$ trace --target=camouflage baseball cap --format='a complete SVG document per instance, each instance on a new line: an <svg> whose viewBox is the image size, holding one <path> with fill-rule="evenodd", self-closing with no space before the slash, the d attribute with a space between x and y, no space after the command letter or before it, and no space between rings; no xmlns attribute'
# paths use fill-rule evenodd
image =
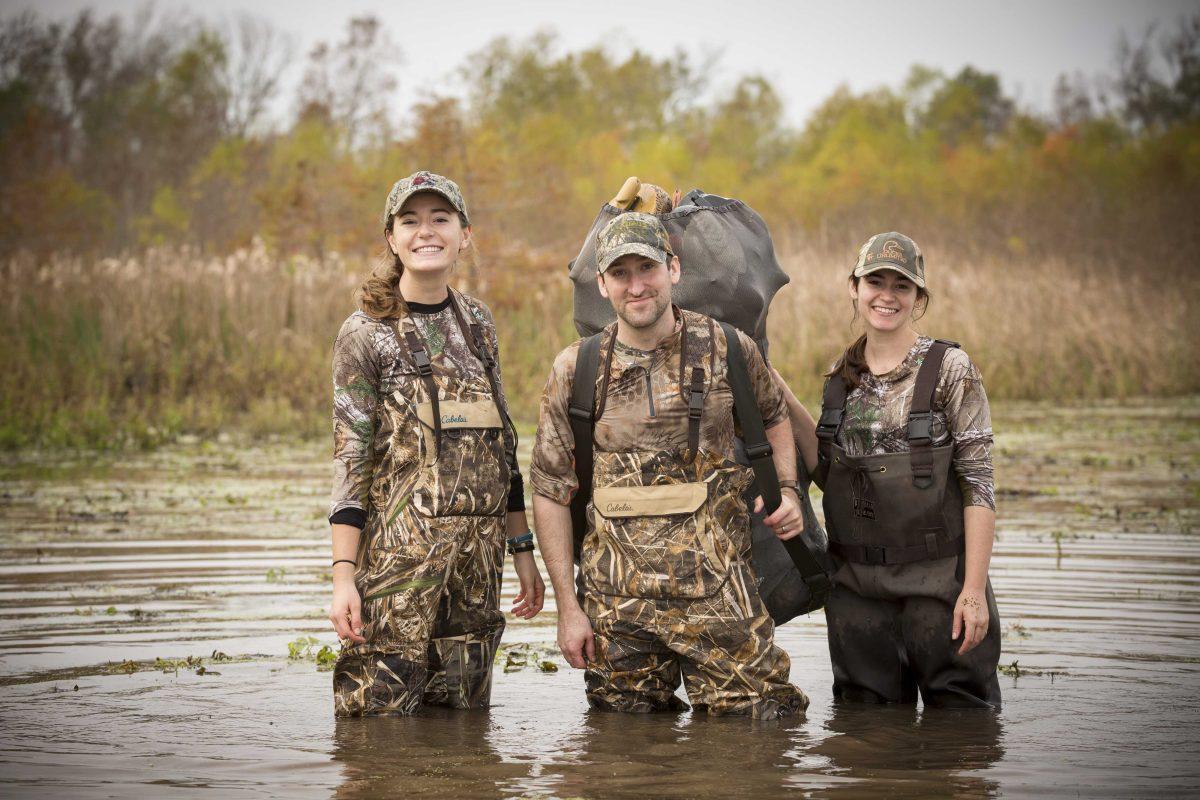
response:
<svg viewBox="0 0 1200 800"><path fill-rule="evenodd" d="M392 187L387 198L383 215L383 226L387 229L393 216L400 210L406 200L414 194L424 191L432 191L445 197L460 215L465 226L470 224L466 205L458 185L446 177L426 171L418 171L407 177L399 180Z"/></svg>
<svg viewBox="0 0 1200 800"><path fill-rule="evenodd" d="M615 260L630 253L644 256L658 262L665 263L674 255L665 229L657 216L638 212L627 212L614 217L597 235L596 259L598 270L602 274Z"/></svg>
<svg viewBox="0 0 1200 800"><path fill-rule="evenodd" d="M853 272L853 277L861 277L881 270L892 269L900 272L910 279L920 288L926 288L923 255L915 242L908 237L897 232L886 232L871 237L861 248Z"/></svg>

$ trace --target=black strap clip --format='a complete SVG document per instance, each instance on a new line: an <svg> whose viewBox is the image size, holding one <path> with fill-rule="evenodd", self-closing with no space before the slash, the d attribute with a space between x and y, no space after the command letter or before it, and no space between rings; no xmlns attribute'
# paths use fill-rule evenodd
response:
<svg viewBox="0 0 1200 800"><path fill-rule="evenodd" d="M747 458L753 461L772 456L773 454L773 448L769 442L762 442L764 443L747 445L746 450Z"/></svg>
<svg viewBox="0 0 1200 800"><path fill-rule="evenodd" d="M569 416L577 420L588 423L592 423L592 411L574 405L570 405L568 410Z"/></svg>
<svg viewBox="0 0 1200 800"><path fill-rule="evenodd" d="M886 558L886 548L882 546L863 545L864 563L871 565L883 565L887 563Z"/></svg>
<svg viewBox="0 0 1200 800"><path fill-rule="evenodd" d="M688 414L689 420L699 420L702 416L704 405L704 390L705 382L703 369L699 368L693 368L690 390L688 409Z"/></svg>
<svg viewBox="0 0 1200 800"><path fill-rule="evenodd" d="M907 439L911 442L918 441L916 442L932 441L932 425L933 417L932 412L911 413L907 423Z"/></svg>
<svg viewBox="0 0 1200 800"><path fill-rule="evenodd" d="M816 434L818 438L832 440L836 435L837 431L841 424L843 413L843 409L839 408L823 408L816 429Z"/></svg>

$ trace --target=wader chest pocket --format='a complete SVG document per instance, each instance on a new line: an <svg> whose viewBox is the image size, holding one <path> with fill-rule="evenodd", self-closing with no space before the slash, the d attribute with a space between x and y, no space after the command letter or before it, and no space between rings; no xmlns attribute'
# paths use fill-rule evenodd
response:
<svg viewBox="0 0 1200 800"><path fill-rule="evenodd" d="M728 537L713 528L707 509L709 485L703 482L644 486L595 488L593 502L596 546L590 549L583 569L594 587L604 594L662 599L696 599L710 596L720 589L728 575Z"/></svg>
<svg viewBox="0 0 1200 800"><path fill-rule="evenodd" d="M494 401L489 399L474 401L441 400L438 404L441 433L440 448L436 445L432 402L416 404L422 440L422 457L414 497L415 506L427 516L492 515L501 513L506 503L509 481L508 467L505 459L502 417Z"/></svg>

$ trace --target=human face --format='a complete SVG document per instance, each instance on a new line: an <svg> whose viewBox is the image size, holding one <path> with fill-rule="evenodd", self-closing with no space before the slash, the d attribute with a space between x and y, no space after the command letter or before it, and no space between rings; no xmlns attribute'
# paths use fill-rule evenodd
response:
<svg viewBox="0 0 1200 800"><path fill-rule="evenodd" d="M601 294L610 300L617 316L633 329L651 328L671 305L671 286L678 283L680 272L678 257L673 257L666 264L638 254L627 254L617 259L602 273L597 278Z"/></svg>
<svg viewBox="0 0 1200 800"><path fill-rule="evenodd" d="M871 273L857 280L850 278L850 294L860 315L868 327L882 333L892 332L902 328L910 322L917 302L917 287L913 281L898 271L889 269Z"/></svg>
<svg viewBox="0 0 1200 800"><path fill-rule="evenodd" d="M419 273L434 273L452 268L459 254L468 245L471 231L469 227L463 228L459 216L445 197L433 192L419 192L408 198L394 217L391 228L387 235L389 245L406 269Z"/></svg>

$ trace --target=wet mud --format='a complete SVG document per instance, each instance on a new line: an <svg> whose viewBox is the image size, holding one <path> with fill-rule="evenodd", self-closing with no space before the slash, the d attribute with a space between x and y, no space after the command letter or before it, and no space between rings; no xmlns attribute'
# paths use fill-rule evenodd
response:
<svg viewBox="0 0 1200 800"><path fill-rule="evenodd" d="M679 714L630 716L588 712L580 675L555 654L553 600L532 624L511 619L495 667L494 708L480 712L426 711L416 718L333 719L329 665L336 643L325 617L330 576L325 507L330 473L326 444L183 443L148 454L17 454L0 461L0 795L93 797L204 794L222 797L833 797L1174 797L1194 793L1200 769L1200 401L1192 400L1055 409L1008 404L995 408L1000 519L992 575L1004 629L1001 714L833 706L823 616L818 612L779 628L777 639L793 658L792 677L813 699L806 717L770 723ZM503 594L506 608L517 589L509 571Z"/></svg>

